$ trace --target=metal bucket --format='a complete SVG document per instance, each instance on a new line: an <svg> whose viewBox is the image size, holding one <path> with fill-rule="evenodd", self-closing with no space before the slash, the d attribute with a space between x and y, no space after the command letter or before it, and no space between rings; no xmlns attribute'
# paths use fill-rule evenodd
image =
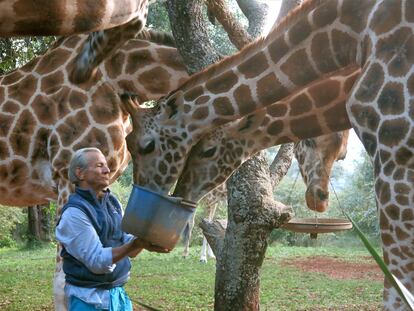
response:
<svg viewBox="0 0 414 311"><path fill-rule="evenodd" d="M173 249L177 243L187 224L195 211L196 204L181 198L165 196L151 191L137 185L133 185L133 187L122 222L122 230L135 236L143 239L155 245L168 249Z"/></svg>

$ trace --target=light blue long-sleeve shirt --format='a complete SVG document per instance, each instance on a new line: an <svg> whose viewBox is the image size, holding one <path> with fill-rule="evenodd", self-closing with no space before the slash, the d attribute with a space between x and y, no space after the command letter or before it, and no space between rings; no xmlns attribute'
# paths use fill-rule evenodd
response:
<svg viewBox="0 0 414 311"><path fill-rule="evenodd" d="M91 222L84 212L75 207L68 207L62 216L58 226L56 228L56 239L64 245L68 253L84 264L92 273L100 274L112 272L115 268L117 264L112 264L112 248L103 246ZM109 301L110 295L108 289L88 288L80 287L66 283L65 288L65 295L69 302L70 297L74 296L101 309L109 309ZM127 274L114 283L124 284L130 276ZM128 243L135 237L125 233L124 242Z"/></svg>

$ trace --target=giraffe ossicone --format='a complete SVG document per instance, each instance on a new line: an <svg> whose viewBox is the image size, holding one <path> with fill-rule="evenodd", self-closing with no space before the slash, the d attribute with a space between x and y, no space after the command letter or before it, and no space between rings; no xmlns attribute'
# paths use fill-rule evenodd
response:
<svg viewBox="0 0 414 311"><path fill-rule="evenodd" d="M139 131L133 131L128 138L128 148L134 151L134 180L139 184L165 194L178 179L186 165L193 148L201 138L218 127L252 114L251 123L263 113L262 108L272 105L272 116L286 115L285 119L271 122L267 125L267 134L273 136L283 130L292 115L286 114L286 110L296 109L297 124L301 139L324 134L321 122L323 108L306 102L290 106L276 104L310 85L348 67L361 71L356 81L350 89L345 102L327 116L330 132L348 129L352 125L374 164L375 188L378 207L384 258L390 270L410 291L414 292L414 197L412 192L414 180L414 116L412 112L414 87L414 0L309 0L295 10L265 37L248 46L240 52L193 76L176 91L162 100L152 109L140 109L141 116L135 115L133 119L134 125L140 122ZM405 310L405 304L386 280L384 294L384 308L388 310ZM314 94L326 104L332 94L329 87ZM232 170L222 171L219 180L205 182L211 188L225 180ZM350 117L347 124L336 118L343 115ZM320 109L313 115L306 115L316 107ZM239 165L243 159L229 159ZM295 137L287 137L282 142L292 141Z"/></svg>

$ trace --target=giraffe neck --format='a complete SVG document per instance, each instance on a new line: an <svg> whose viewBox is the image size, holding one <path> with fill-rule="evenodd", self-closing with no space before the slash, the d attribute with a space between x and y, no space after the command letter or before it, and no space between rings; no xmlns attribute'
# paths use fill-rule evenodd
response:
<svg viewBox="0 0 414 311"><path fill-rule="evenodd" d="M365 28L366 19L360 17L368 15L376 1L363 1L358 8L358 20L351 18L347 9L347 5L355 1L310 1L304 9L300 10L300 20L296 11L277 27L265 38L260 39L239 53L213 66L189 79L183 86L166 101L167 106L173 101L178 102L182 108L175 120L186 124L188 130L195 141L213 128L230 121L238 119L261 108L278 101L295 92L299 91L309 83L324 78L325 74L334 72L351 65L360 66L361 62L362 47L361 42L363 34L358 32ZM323 23L319 22L318 16L324 17ZM346 46L339 43L346 40Z"/></svg>
<svg viewBox="0 0 414 311"><path fill-rule="evenodd" d="M196 202L209 192L227 179L222 173L235 170L244 162L260 150L284 143L291 142L296 142L305 138L317 136L347 129L351 127L345 108L345 101L360 71L354 67L350 67L328 76L323 80L314 82L300 92L277 103L261 109L253 114L225 125L213 131L198 141L191 151L187 159L187 164L176 185L174 194Z"/></svg>
<svg viewBox="0 0 414 311"><path fill-rule="evenodd" d="M126 23L142 14L140 5L140 1L130 0L105 0L97 2L95 6L89 1L44 1L41 3L29 0L9 0L0 2L0 36L4 37L36 35L40 36L57 35L65 36L77 33L89 32L111 28Z"/></svg>

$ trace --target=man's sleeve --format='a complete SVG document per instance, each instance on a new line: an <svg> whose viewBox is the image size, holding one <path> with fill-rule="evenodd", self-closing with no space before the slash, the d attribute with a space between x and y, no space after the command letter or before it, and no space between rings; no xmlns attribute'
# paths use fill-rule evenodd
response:
<svg viewBox="0 0 414 311"><path fill-rule="evenodd" d="M80 261L92 272L96 274L102 274L111 272L115 269L115 264L112 264L112 247L103 247L103 246L95 229L89 219L83 211L75 207L69 207L63 214L58 226L56 228L56 239L63 244L67 252Z"/></svg>

